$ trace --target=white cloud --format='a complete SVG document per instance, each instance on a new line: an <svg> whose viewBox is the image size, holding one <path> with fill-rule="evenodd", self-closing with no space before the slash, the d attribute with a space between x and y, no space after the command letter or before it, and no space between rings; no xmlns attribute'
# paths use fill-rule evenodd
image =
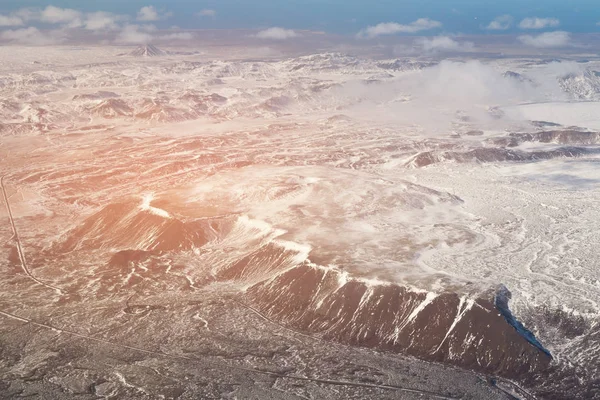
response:
<svg viewBox="0 0 600 400"><path fill-rule="evenodd" d="M24 23L23 19L18 16L14 15L4 15L0 14L0 27L9 27L20 26L24 25Z"/></svg>
<svg viewBox="0 0 600 400"><path fill-rule="evenodd" d="M130 24L131 18L130 16L101 11L93 12L83 12L73 9L48 6L44 8L21 8L8 15L0 14L0 27L24 26L27 22L54 25L60 29L41 32L37 27L29 27L22 29L0 31L0 40L24 44L47 44L63 42L66 38L70 28L80 28L96 32L105 32L109 31L118 32L114 42L125 44L146 44L156 39L167 40L190 40L195 37L192 33L175 31L162 35L158 35L156 26L148 24ZM140 9L137 16L138 20L149 21L157 21L170 17L172 13L161 11L152 6L147 6Z"/></svg>
<svg viewBox="0 0 600 400"><path fill-rule="evenodd" d="M140 44L138 45L149 44L157 40L174 41L179 41L192 40L195 36L189 32L173 32L166 34L160 35L156 26L152 25L146 25L126 24L115 39L115 43L126 44Z"/></svg>
<svg viewBox="0 0 600 400"><path fill-rule="evenodd" d="M560 25L560 21L555 18L542 18L533 17L529 18L526 18L521 21L519 25L520 29L542 29L550 27L556 27Z"/></svg>
<svg viewBox="0 0 600 400"><path fill-rule="evenodd" d="M39 9L29 8L22 8L17 10L12 14L20 18L24 21L27 21L35 19L39 19L40 15L40 11Z"/></svg>
<svg viewBox="0 0 600 400"><path fill-rule="evenodd" d="M126 20L128 17L107 12L100 11L87 14L83 25L86 29L95 31L108 30L115 30L119 29L119 23Z"/></svg>
<svg viewBox="0 0 600 400"><path fill-rule="evenodd" d="M39 14L39 21L52 24L65 24L71 27L77 27L81 26L82 12L72 9L63 9L58 7L52 6L48 6Z"/></svg>
<svg viewBox="0 0 600 400"><path fill-rule="evenodd" d="M256 37L261 39L282 40L293 38L299 36L295 31L278 27L274 27L261 31L256 34Z"/></svg>
<svg viewBox="0 0 600 400"><path fill-rule="evenodd" d="M554 32L548 32L537 35L527 35L519 36L518 39L520 42L527 46L539 48L547 48L564 47L569 45L571 38L570 33L562 31L556 31Z"/></svg>
<svg viewBox="0 0 600 400"><path fill-rule="evenodd" d="M414 33L441 27L443 23L426 18L421 18L406 25L395 23L394 22L382 23L374 26L370 26L360 31L357 36L360 38L372 38L383 35L390 35L400 33Z"/></svg>
<svg viewBox="0 0 600 400"><path fill-rule="evenodd" d="M161 18L160 17L157 11L154 7L155 6L146 6L141 8L137 15L137 20L142 21L157 21Z"/></svg>
<svg viewBox="0 0 600 400"><path fill-rule="evenodd" d="M215 18L217 13L216 10L210 9L204 9L200 11L195 15L202 17L208 17Z"/></svg>
<svg viewBox="0 0 600 400"><path fill-rule="evenodd" d="M150 32L156 29L152 25L148 26L132 25L125 25L121 31L120 31L115 40L116 42L124 44L148 44L154 40L154 36Z"/></svg>
<svg viewBox="0 0 600 400"><path fill-rule="evenodd" d="M174 32L176 33L172 33L160 36L160 39L165 40L191 40L195 37L192 33L188 32Z"/></svg>
<svg viewBox="0 0 600 400"><path fill-rule="evenodd" d="M417 55L425 53L459 52L466 52L471 51L475 48L475 44L472 42L456 40L448 36L437 36L435 37L421 38L415 39L411 45L398 45L394 47L393 51L396 56L400 56Z"/></svg>
<svg viewBox="0 0 600 400"><path fill-rule="evenodd" d="M479 61L468 61L463 63L459 62L444 61L438 65L424 71L423 97L429 100L433 97L445 98L451 102L470 104L470 108L476 108L478 104L486 104L507 102L512 98L522 99L525 94L524 89L519 82L509 82L494 68Z"/></svg>
<svg viewBox="0 0 600 400"><path fill-rule="evenodd" d="M487 25L486 29L491 30L505 30L509 29L512 25L513 21L513 17L509 15L502 15L497 17L493 20Z"/></svg>
<svg viewBox="0 0 600 400"><path fill-rule="evenodd" d="M60 43L63 39L60 31L42 32L34 27L29 27L27 28L12 30L8 30L0 32L0 39L11 42L28 45L47 45Z"/></svg>
<svg viewBox="0 0 600 400"><path fill-rule="evenodd" d="M21 8L8 16L0 15L0 26L19 26L31 21L54 25L59 25L63 28L82 28L95 31L102 30L115 30L119 29L121 24L127 21L129 17L125 15L120 15L101 11L88 13L84 13L75 9L61 8L53 6L48 6L44 9L34 8Z"/></svg>
<svg viewBox="0 0 600 400"><path fill-rule="evenodd" d="M367 84L355 81L347 82L332 90L333 95L362 99L346 112L356 118L367 118L372 121L374 115L382 120L402 126L420 126L423 131L433 135L440 134L447 135L449 131L456 129L457 110L471 119L470 125L478 129L502 129L510 125L510 121L500 121L489 115L488 107L534 101L541 97L540 93L528 82L507 79L494 66L478 61L459 62L443 61L438 65L424 69L418 74L400 75L396 78L375 84ZM435 109L436 113L431 113L430 109Z"/></svg>
<svg viewBox="0 0 600 400"><path fill-rule="evenodd" d="M172 16L172 12L166 12L157 10L154 6L145 6L140 9L137 15L137 20L146 22L157 21L161 20L166 19Z"/></svg>
<svg viewBox="0 0 600 400"><path fill-rule="evenodd" d="M474 44L471 42L460 42L453 39L447 36L438 36L431 38L424 38L418 41L418 43L424 51L428 52L449 51L456 51L456 52L473 50Z"/></svg>
<svg viewBox="0 0 600 400"><path fill-rule="evenodd" d="M44 8L21 8L8 15L0 15L0 26L22 26L29 22L55 25L60 28L52 31L41 31L35 27L29 27L24 29L8 30L0 33L1 40L25 44L50 44L64 41L70 28L80 28L96 32L105 32L109 31L118 32L114 42L125 44L147 44L155 39L168 40L190 40L195 37L192 33L175 31L162 35L158 35L156 26L148 24L130 24L131 18L130 16L101 11L93 12L83 12L73 9L48 6ZM137 15L138 20L147 22L167 19L172 13L161 11L152 6L141 7Z"/></svg>
<svg viewBox="0 0 600 400"><path fill-rule="evenodd" d="M82 26L83 13L73 9L61 8L50 5L44 9L34 8L22 8L15 11L9 16L4 16L0 15L0 26L11 26L7 23L2 25L2 22L12 22L12 26L22 25L26 22L33 21L56 25L60 24L64 27L71 28Z"/></svg>

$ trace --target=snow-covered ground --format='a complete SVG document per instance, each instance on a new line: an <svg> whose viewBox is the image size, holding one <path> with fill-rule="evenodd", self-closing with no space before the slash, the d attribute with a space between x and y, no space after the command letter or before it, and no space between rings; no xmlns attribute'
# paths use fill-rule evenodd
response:
<svg viewBox="0 0 600 400"><path fill-rule="evenodd" d="M227 237L220 237L222 226L214 226L216 241L196 251L185 276L191 282L201 281L207 271L237 260L249 249L274 240L299 254L295 262L309 261L375 282L400 283L431 292L450 290L473 296L504 284L513 294L511 308L559 359L591 366L600 359L600 351L580 340L598 334L600 315L600 271L597 254L600 186L598 139L591 131L600 130L600 102L594 85L599 64L535 63L525 59L433 63L416 60L374 60L333 53L276 60L214 60L202 55L168 55L139 59L120 49L86 48L4 49L0 51L0 133L1 169L20 196L14 196L14 212L21 220L23 238L47 248L64 239L65 233L102 209L133 196L141 209L159 220L209 219L226 216L238 221ZM544 318L547 312L583 320L587 329L573 339L547 328ZM103 251L136 241L135 235L122 239L93 237ZM573 126L559 141L547 141L538 135L565 130ZM39 267L52 279L62 279L51 262ZM139 251L159 230L146 225ZM10 51L20 55L20 59L2 57ZM97 253L82 255L91 264ZM94 224L93 233L104 232Z"/></svg>
<svg viewBox="0 0 600 400"><path fill-rule="evenodd" d="M592 130L600 130L600 102L557 102L530 104L515 106L504 108L508 116L516 118L520 117L536 121L545 121L555 123L566 126L575 126L585 128Z"/></svg>

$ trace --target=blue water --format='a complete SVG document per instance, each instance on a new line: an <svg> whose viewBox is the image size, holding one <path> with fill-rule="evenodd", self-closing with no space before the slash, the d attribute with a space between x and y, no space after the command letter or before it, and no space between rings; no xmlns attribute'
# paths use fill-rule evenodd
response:
<svg viewBox="0 0 600 400"><path fill-rule="evenodd" d="M165 27L175 25L185 28L258 28L276 26L298 29L314 29L343 34L352 34L367 26L383 22L408 23L418 18L429 18L441 21L445 25L440 29L432 31L429 34L446 34L451 33L476 34L487 33L482 28L498 15L511 14L518 21L525 17L554 17L562 20L559 29L574 32L600 32L600 27L595 24L600 21L600 0L503 0L374 0L370 1L348 0L208 0L204 1L190 0L114 0L92 1L70 0L43 1L39 0L0 0L0 12L6 12L16 8L52 5L90 11L100 10L134 15L140 7L151 4L158 8L165 8L175 13L172 18L160 24ZM193 14L204 8L217 10L217 18L199 18ZM512 28L508 33L518 32L518 28Z"/></svg>

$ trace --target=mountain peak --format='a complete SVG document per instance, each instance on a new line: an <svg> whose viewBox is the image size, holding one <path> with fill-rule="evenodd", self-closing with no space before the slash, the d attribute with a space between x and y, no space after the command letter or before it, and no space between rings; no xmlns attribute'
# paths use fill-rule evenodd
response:
<svg viewBox="0 0 600 400"><path fill-rule="evenodd" d="M138 57L154 57L167 55L167 52L164 51L151 44L146 44L148 45L142 45L140 46L130 53L130 55Z"/></svg>

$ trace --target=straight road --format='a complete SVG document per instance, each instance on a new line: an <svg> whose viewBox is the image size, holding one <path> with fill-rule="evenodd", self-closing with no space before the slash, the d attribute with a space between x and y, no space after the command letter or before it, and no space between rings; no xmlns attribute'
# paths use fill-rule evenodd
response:
<svg viewBox="0 0 600 400"><path fill-rule="evenodd" d="M61 289L48 284L38 279L32 274L27 265L24 253L23 248L16 226L10 205L9 198L7 194L4 181L5 181L5 175L0 178L0 185L5 205L13 232L13 237L15 240L20 261L23 270L27 277L36 283L50 289L56 291L60 294L63 294Z"/></svg>

